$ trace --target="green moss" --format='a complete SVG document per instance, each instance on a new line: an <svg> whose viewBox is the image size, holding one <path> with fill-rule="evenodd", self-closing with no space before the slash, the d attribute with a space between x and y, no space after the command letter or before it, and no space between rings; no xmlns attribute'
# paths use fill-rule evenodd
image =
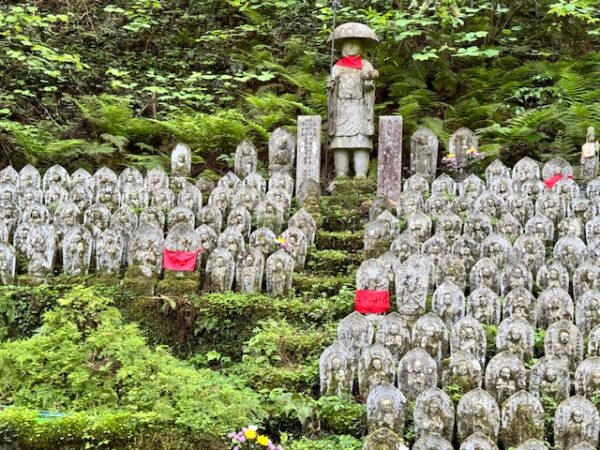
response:
<svg viewBox="0 0 600 450"><path fill-rule="evenodd" d="M50 280L50 276L46 279L32 276L28 275L19 275L16 280L17 284L17 285L21 286L36 287L48 282Z"/></svg>
<svg viewBox="0 0 600 450"><path fill-rule="evenodd" d="M324 200L325 206L323 207L327 210L327 214L323 221L323 225L327 230L340 231L359 229L367 222L370 202L359 196L351 196L347 197L331 197Z"/></svg>
<svg viewBox="0 0 600 450"><path fill-rule="evenodd" d="M84 284L91 286L95 286L102 285L108 287L118 288L121 282L121 280L118 275L100 274L95 274L94 276L88 277Z"/></svg>
<svg viewBox="0 0 600 450"><path fill-rule="evenodd" d="M157 295L177 296L180 297L199 292L200 288L200 278L198 273L194 272L176 272L165 270L163 279L157 285Z"/></svg>
<svg viewBox="0 0 600 450"><path fill-rule="evenodd" d="M177 355L186 355L193 351L195 346L194 333L196 317L196 310L193 297L171 297L167 296L155 297L132 295L131 298L126 298L118 304L126 321L136 322L147 331L148 338L152 344L168 345Z"/></svg>
<svg viewBox="0 0 600 450"><path fill-rule="evenodd" d="M351 194L357 193L363 195L375 195L377 187L375 178L371 177L370 178L360 179L345 178L341 179L339 178L334 181L334 186L333 195L335 196Z"/></svg>
<svg viewBox="0 0 600 450"><path fill-rule="evenodd" d="M345 436L334 436L323 439L315 440L307 438L302 438L290 442L285 448L288 450L359 450L362 448L363 444L361 440L353 437L344 435Z"/></svg>
<svg viewBox="0 0 600 450"><path fill-rule="evenodd" d="M305 273L295 273L293 276L293 285L297 292L301 292L303 296L322 296L320 295L331 296L335 295L345 286L352 286L354 283L354 274L338 276L320 275L312 275Z"/></svg>
<svg viewBox="0 0 600 450"><path fill-rule="evenodd" d="M318 249L328 249L352 251L359 251L363 249L364 234L362 230L352 231L332 231L318 230L316 240Z"/></svg>
<svg viewBox="0 0 600 450"><path fill-rule="evenodd" d="M9 446L1 448L18 448L22 450L77 450L81 449L142 450L149 448L166 448L174 450L192 450L200 448L207 450L225 450L224 444L197 433L192 433L183 429L179 429L173 424L163 423L155 416L147 413L121 412L116 413L104 412L99 414L75 413L53 418L41 418L37 411L24 408L8 408L0 413L0 442Z"/></svg>
<svg viewBox="0 0 600 450"><path fill-rule="evenodd" d="M336 275L340 274L345 275L355 270L362 260L362 255L359 253L349 252L341 250L314 250L309 253L306 265L306 271L322 273L332 275Z"/></svg>
<svg viewBox="0 0 600 450"><path fill-rule="evenodd" d="M149 277L145 276L137 266L130 266L126 271L122 280L122 284L125 289L139 295L154 295L158 278L157 276Z"/></svg>
<svg viewBox="0 0 600 450"><path fill-rule="evenodd" d="M271 390L277 388L281 388L289 391L298 392L312 392L314 396L318 392L319 380L319 372L318 361L315 361L311 364L294 364L283 367L276 367L271 364L265 363L256 363L248 361L237 365L234 373L241 378L252 388L258 390Z"/></svg>

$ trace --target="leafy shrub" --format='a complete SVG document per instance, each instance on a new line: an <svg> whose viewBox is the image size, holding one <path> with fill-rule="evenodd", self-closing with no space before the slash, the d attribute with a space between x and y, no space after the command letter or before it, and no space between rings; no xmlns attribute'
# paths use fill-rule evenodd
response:
<svg viewBox="0 0 600 450"><path fill-rule="evenodd" d="M58 301L58 306L44 315L44 322L39 332L29 339L5 343L0 346L0 397L6 403L19 407L91 414L109 410L126 413L147 413L168 426L172 426L184 433L194 433L203 439L221 439L228 430L260 419L263 414L255 394L236 383L207 369L198 371L175 359L163 348L150 349L135 324L123 324L119 311L108 298L98 295L93 289L76 286Z"/></svg>
<svg viewBox="0 0 600 450"><path fill-rule="evenodd" d="M29 337L41 325L43 313L57 305L58 300L70 286L57 282L51 285L45 284L37 287L15 286L0 286L0 340Z"/></svg>
<svg viewBox="0 0 600 450"><path fill-rule="evenodd" d="M291 441L285 448L289 450L360 450L362 447L362 441L350 436L333 436L319 440L315 440L304 438L295 441Z"/></svg>
<svg viewBox="0 0 600 450"><path fill-rule="evenodd" d="M268 319L259 323L252 337L244 344L242 362L233 369L234 373L247 380L249 385L256 389L273 389L278 387L289 390L318 393L318 360L322 351L335 337L335 328L334 324L327 326L324 330L306 326L295 326L283 320Z"/></svg>

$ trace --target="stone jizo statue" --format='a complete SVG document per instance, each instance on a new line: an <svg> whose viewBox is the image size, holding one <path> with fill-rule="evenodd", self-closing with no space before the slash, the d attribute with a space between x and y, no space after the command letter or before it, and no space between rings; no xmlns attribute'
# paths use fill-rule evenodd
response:
<svg viewBox="0 0 600 450"><path fill-rule="evenodd" d="M336 176L341 177L348 175L351 154L354 160L354 171L357 178L366 178L369 164L369 153L372 149L372 137L374 133L374 100L375 80L380 76L370 62L363 59L366 48L376 45L380 40L369 27L358 23L346 23L336 28L327 41L342 51L342 58L334 65L327 85L329 96L328 131L330 139L330 146L334 153Z"/></svg>

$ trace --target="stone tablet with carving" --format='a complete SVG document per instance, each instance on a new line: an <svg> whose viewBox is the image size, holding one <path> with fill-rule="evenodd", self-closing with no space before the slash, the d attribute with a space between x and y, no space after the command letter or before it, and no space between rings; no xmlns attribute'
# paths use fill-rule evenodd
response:
<svg viewBox="0 0 600 450"><path fill-rule="evenodd" d="M527 376L527 372L523 363L518 357L508 352L501 352L494 356L488 363L486 368L485 381L486 390L495 398L498 404L502 405L505 400L520 390L526 389Z"/></svg>
<svg viewBox="0 0 600 450"><path fill-rule="evenodd" d="M320 372L320 387L321 395L334 395L342 399L351 397L354 377L354 372L352 368L352 356L346 347L339 341L335 341L332 345L325 349L321 355L319 364Z"/></svg>
<svg viewBox="0 0 600 450"><path fill-rule="evenodd" d="M416 174L419 174L429 181L431 181L436 177L438 153L439 142L437 136L429 128L421 127L411 135L411 171Z"/></svg>
<svg viewBox="0 0 600 450"><path fill-rule="evenodd" d="M474 433L482 433L495 439L497 438L500 427L500 409L496 401L488 392L481 388L477 388L464 394L457 405L457 434L459 441L463 441L470 435Z"/></svg>
<svg viewBox="0 0 600 450"><path fill-rule="evenodd" d="M600 429L600 415L597 409L591 401L583 397L578 396L574 396L562 402L556 410L554 418L554 433L555 447L560 450L572 450L577 444L586 443L590 444L595 449L598 445L598 437Z"/></svg>
<svg viewBox="0 0 600 450"><path fill-rule="evenodd" d="M298 192L303 182L307 179L311 179L317 183L320 182L321 144L321 116L298 116L298 123L296 173L296 192Z"/></svg>
<svg viewBox="0 0 600 450"><path fill-rule="evenodd" d="M394 202L398 201L402 188L401 180L402 166L402 116L380 116L379 121L379 140L378 163L377 195L386 197Z"/></svg>
<svg viewBox="0 0 600 450"><path fill-rule="evenodd" d="M407 448L403 443L403 439L393 431L387 428L380 428L368 435L361 450L406 450Z"/></svg>
<svg viewBox="0 0 600 450"><path fill-rule="evenodd" d="M559 402L569 397L570 393L570 374L567 362L557 357L551 356L545 356L537 361L530 370L529 391L538 398L548 397Z"/></svg>
<svg viewBox="0 0 600 450"><path fill-rule="evenodd" d="M421 437L430 433L435 434L451 439L453 434L455 413L452 401L446 393L437 387L432 387L420 393L415 402L413 416L414 426L414 430L417 435Z"/></svg>
<svg viewBox="0 0 600 450"><path fill-rule="evenodd" d="M408 400L414 400L424 391L432 387L436 387L438 378L436 362L426 351L420 348L415 348L407 353L400 361L397 376L399 389L405 394Z"/></svg>
<svg viewBox="0 0 600 450"><path fill-rule="evenodd" d="M367 399L367 423L368 429L372 432L380 428L388 428L401 435L404 433L406 399L403 393L390 383L384 382L372 390Z"/></svg>

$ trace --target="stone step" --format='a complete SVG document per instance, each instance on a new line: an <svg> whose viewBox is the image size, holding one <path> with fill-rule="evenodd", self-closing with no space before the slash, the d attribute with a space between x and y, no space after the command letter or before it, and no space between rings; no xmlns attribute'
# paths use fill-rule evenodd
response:
<svg viewBox="0 0 600 450"><path fill-rule="evenodd" d="M341 250L358 252L363 249L363 230L347 231L336 231L318 230L316 238L317 248L321 250Z"/></svg>
<svg viewBox="0 0 600 450"><path fill-rule="evenodd" d="M332 184L332 196L336 196L352 194L367 195L375 196L377 187L376 184L376 179L371 178L359 179L354 179L349 178L345 179L336 179Z"/></svg>
<svg viewBox="0 0 600 450"><path fill-rule="evenodd" d="M363 260L362 252L351 252L343 250L338 250L326 249L324 250L314 250L308 254L305 271L316 274L335 275L347 275L355 271Z"/></svg>
<svg viewBox="0 0 600 450"><path fill-rule="evenodd" d="M315 274L311 273L302 272L293 274L293 286L298 295L305 297L311 298L324 296L328 297L337 295L344 286L353 287L355 282L355 273L353 272L347 275L340 275L336 276Z"/></svg>

